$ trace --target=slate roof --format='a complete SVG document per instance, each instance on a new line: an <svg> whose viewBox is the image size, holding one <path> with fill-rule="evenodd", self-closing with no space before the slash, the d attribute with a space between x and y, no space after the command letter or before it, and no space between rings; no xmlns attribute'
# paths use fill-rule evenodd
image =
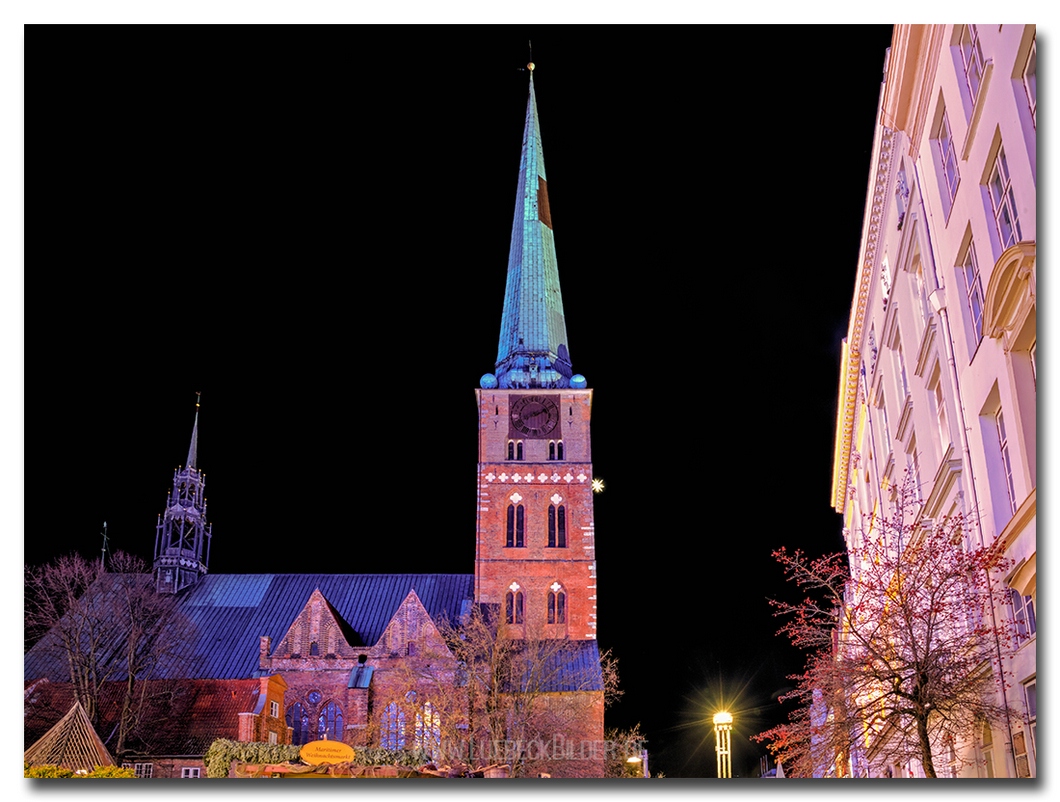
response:
<svg viewBox="0 0 1060 802"><path fill-rule="evenodd" d="M536 657L533 665L529 666L523 680L529 686L543 692L603 691L603 685L599 649L597 640L571 640L567 641L545 641L543 646L530 647L530 653ZM557 644L557 648L551 649L551 643Z"/></svg>
<svg viewBox="0 0 1060 802"><path fill-rule="evenodd" d="M195 640L183 674L192 679L235 679L259 676L259 648L261 636L270 636L277 643L303 608L313 591L318 588L363 646L376 644L403 599L413 588L433 620L458 620L462 608L473 595L473 574L220 574L207 576L180 595L181 609L195 626ZM56 682L70 678L60 651L52 647L49 635L27 652L24 658L24 679L29 680L46 677Z"/></svg>

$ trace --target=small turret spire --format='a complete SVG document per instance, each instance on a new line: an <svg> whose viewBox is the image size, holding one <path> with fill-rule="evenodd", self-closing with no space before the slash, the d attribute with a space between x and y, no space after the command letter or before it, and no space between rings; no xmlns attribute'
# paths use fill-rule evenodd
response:
<svg viewBox="0 0 1060 802"><path fill-rule="evenodd" d="M204 478L197 466L198 418L201 394L197 392L195 419L186 464L174 471L172 488L168 491L165 511L157 521L154 560L155 583L158 592L175 593L195 583L208 572L209 551L212 534L210 525L207 521Z"/></svg>
<svg viewBox="0 0 1060 802"><path fill-rule="evenodd" d="M198 434L197 430L198 420L198 416L201 398L201 393L196 390L196 400L195 407L196 409L188 455L186 465L187 468L197 468L197 444Z"/></svg>

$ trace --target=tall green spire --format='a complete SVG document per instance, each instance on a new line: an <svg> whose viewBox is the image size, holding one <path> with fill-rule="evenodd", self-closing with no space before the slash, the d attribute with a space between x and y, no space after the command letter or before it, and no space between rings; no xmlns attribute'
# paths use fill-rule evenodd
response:
<svg viewBox="0 0 1060 802"><path fill-rule="evenodd" d="M567 337L547 191L547 185L531 63L527 66L531 72L509 258L507 278L496 367L496 381L501 388L560 388L585 384L583 379L577 376L572 386L572 370L567 345Z"/></svg>

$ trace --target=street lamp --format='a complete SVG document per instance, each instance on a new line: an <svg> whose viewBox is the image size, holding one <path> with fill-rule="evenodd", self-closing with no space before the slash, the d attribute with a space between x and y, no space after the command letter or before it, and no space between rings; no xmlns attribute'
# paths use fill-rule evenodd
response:
<svg viewBox="0 0 1060 802"><path fill-rule="evenodd" d="M731 735L733 715L725 711L714 714L713 721L716 739L716 747L718 766L718 778L731 778Z"/></svg>
<svg viewBox="0 0 1060 802"><path fill-rule="evenodd" d="M635 764L640 764L639 771L642 777L646 778L650 777L648 766L648 753L647 749L643 749L639 755L633 755L627 758L627 764L631 764L631 770Z"/></svg>

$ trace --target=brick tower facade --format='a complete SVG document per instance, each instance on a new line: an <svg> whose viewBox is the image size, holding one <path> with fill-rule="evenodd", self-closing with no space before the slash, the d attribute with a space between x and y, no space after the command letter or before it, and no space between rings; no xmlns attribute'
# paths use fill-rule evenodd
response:
<svg viewBox="0 0 1060 802"><path fill-rule="evenodd" d="M496 371L482 377L477 395L479 415L478 508L475 579L475 601L499 606L503 620L524 637L595 639L597 623L590 428L592 394L583 376L572 372L560 289L531 63L531 74Z"/></svg>

